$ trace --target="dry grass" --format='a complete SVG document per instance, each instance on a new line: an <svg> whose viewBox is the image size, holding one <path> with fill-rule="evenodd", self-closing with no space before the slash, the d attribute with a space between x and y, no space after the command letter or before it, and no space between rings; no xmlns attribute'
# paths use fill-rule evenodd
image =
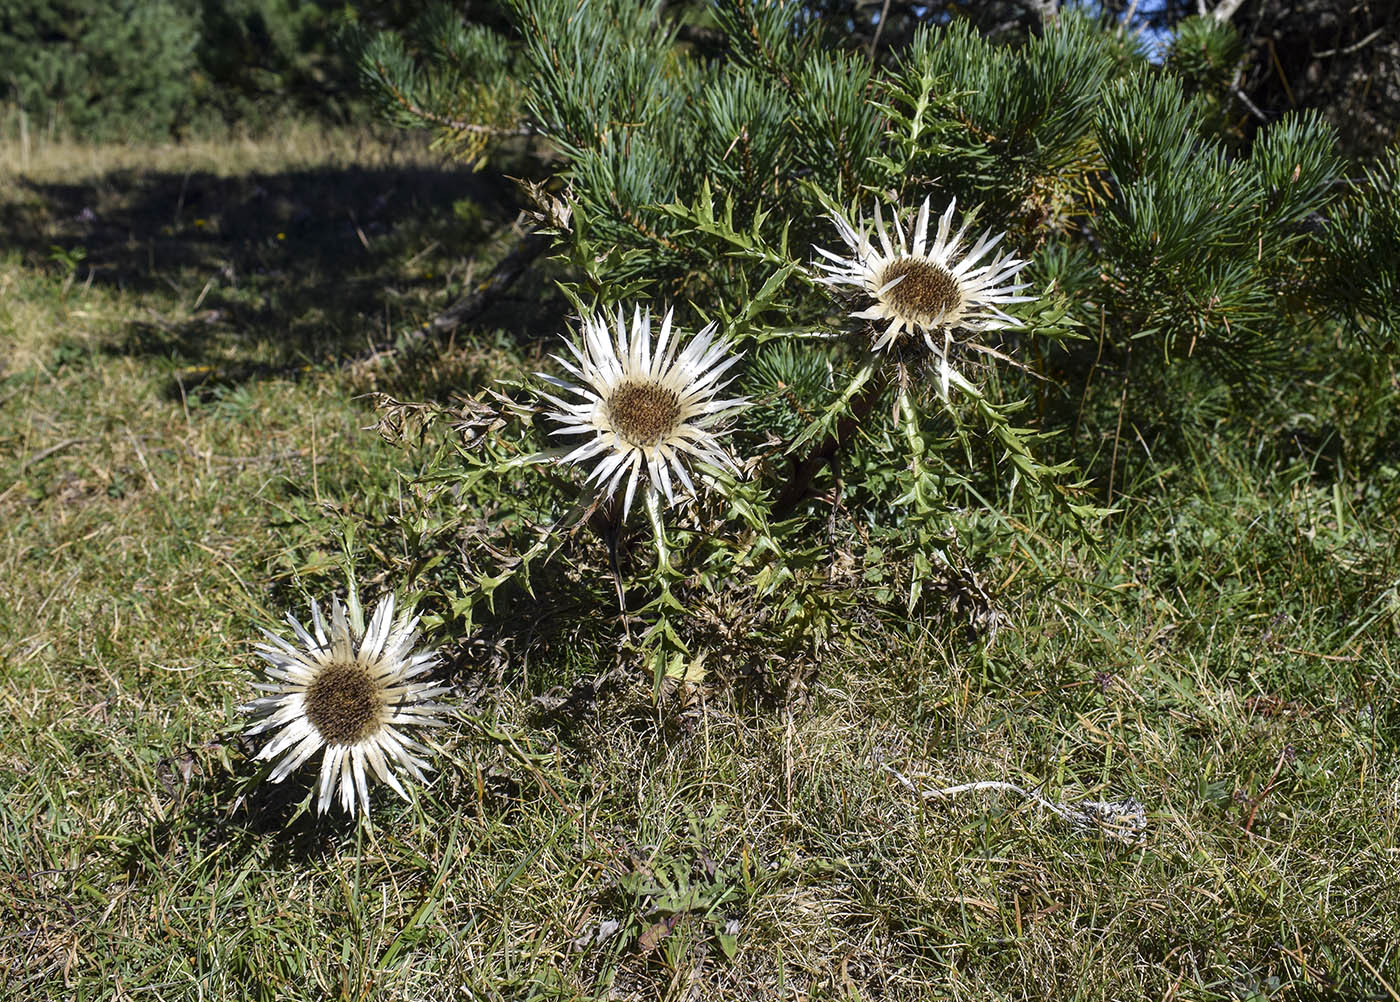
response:
<svg viewBox="0 0 1400 1002"><path fill-rule="evenodd" d="M118 171L165 172L188 171L227 176L284 171L298 167L379 167L387 164L440 167L444 159L426 147L422 136L398 130L332 129L309 121L289 120L277 128L256 134L234 130L220 136L197 137L160 144L87 143L69 136L51 136L44 132L23 134L15 127L0 133L0 178L24 177L73 181L84 177L95 178Z"/></svg>
<svg viewBox="0 0 1400 1002"><path fill-rule="evenodd" d="M359 392L375 384L428 398L472 386L537 349L511 303L487 330L433 357L347 383L332 363L384 329L421 320L464 278L460 232L509 224L492 188L407 155L296 133L269 143L151 151L38 149L0 188L15 247L0 264L0 582L0 697L7 722L0 757L0 953L9 998L162 998L1347 999L1400 997L1400 710L1393 556L1400 538L1389 480L1338 483L1302 466L1261 462L1247 437L1224 428L1156 481L1152 504L1131 502L1102 551L1071 553L1078 576L1007 587L1008 625L989 649L947 624L856 625L801 665L766 659L764 680L730 679L654 704L647 679L627 679L560 713L558 666L520 662L452 637L463 720L446 735L438 780L409 806L377 794L372 828L297 814L306 787L260 787L232 709L246 697L253 629L340 587L340 526L358 525L363 568L396 562L382 527L415 460L362 429L374 420ZM1138 797L1150 812L1142 842L1077 829L1021 797L998 792L920 799L890 771L925 789L982 779L1010 780L1057 801ZM289 202L286 214L247 218L259 187ZM47 255L51 243L89 251L73 273ZM174 210L187 171L206 207ZM482 223L453 213L452 203L475 198ZM91 204L98 224L73 219Z"/></svg>

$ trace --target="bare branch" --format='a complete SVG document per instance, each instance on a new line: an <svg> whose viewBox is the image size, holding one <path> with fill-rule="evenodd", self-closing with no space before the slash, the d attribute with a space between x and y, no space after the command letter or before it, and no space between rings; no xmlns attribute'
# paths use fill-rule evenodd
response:
<svg viewBox="0 0 1400 1002"><path fill-rule="evenodd" d="M879 41L887 22L890 4L890 0L883 0L883 5L879 17L878 24L870 45L870 56L873 61L877 53Z"/></svg>
<svg viewBox="0 0 1400 1002"><path fill-rule="evenodd" d="M1235 97L1262 123L1268 124L1268 118L1252 101L1247 95L1242 88L1237 85L1232 85L1231 90Z"/></svg>
<svg viewBox="0 0 1400 1002"><path fill-rule="evenodd" d="M1369 44L1385 34L1386 26L1383 25L1372 32L1354 44L1345 47L1312 53L1312 58L1325 58L1337 55L1344 55L1352 53Z"/></svg>
<svg viewBox="0 0 1400 1002"><path fill-rule="evenodd" d="M1211 13L1212 17L1219 23L1224 23L1229 21L1242 5L1245 0L1223 0ZM1202 0L1201 7L1205 6Z"/></svg>

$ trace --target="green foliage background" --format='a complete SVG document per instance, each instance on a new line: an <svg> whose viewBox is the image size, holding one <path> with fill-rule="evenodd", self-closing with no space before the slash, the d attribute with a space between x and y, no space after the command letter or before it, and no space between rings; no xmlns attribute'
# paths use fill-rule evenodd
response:
<svg viewBox="0 0 1400 1002"><path fill-rule="evenodd" d="M4 67L2 83L12 100L41 122L57 117L76 130L96 138L134 133L158 133L172 125L189 103L189 77L197 67L198 22L182 0L96 0L6 0L0 7L0 67Z"/></svg>
<svg viewBox="0 0 1400 1002"><path fill-rule="evenodd" d="M340 45L340 33L350 23L385 29L413 20L415 6L381 2L345 4L319 0L6 0L0 6L0 98L23 110L36 128L69 131L89 140L146 139L205 132L234 123L253 130L271 126L280 116L299 115L345 123L361 111L353 57Z"/></svg>

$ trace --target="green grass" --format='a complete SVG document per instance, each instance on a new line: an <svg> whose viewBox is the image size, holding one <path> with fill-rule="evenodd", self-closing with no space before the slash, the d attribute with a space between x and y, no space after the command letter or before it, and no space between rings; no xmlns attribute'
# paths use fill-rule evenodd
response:
<svg viewBox="0 0 1400 1002"><path fill-rule="evenodd" d="M506 185L445 169L424 153L369 138L300 133L287 141L173 149L32 149L0 186L8 250L0 264L0 701L0 962L11 998L741 998L1400 999L1400 654L1396 464L1383 447L1352 443L1355 394L1343 383L1313 387L1322 414L1264 405L1250 421L1209 410L1176 439L1124 426L1117 438L1116 514L1097 548L1044 526L1046 571L1018 552L968 555L1005 615L994 642L951 618L909 624L862 617L820 651L790 658L759 650L656 702L643 671L611 675L610 621L581 615L584 641L540 648L445 636L462 718L443 735L438 778L409 805L376 790L372 827L300 812L306 784L262 785L233 708L249 697L255 629L342 588L340 528L355 525L366 592L395 585L371 570L403 562L385 513L415 473L416 455L380 440L367 391L444 400L535 358L558 324L535 322L545 290L522 290L478 331L431 355L342 370L337 362L434 314L498 253L513 217ZM1078 829L1013 793L921 798L918 791L982 780L1009 780L1058 802L1138 798L1150 819L1140 842ZM1103 486L1115 432L1112 415L1074 444ZM1300 427L1353 451L1298 446Z"/></svg>

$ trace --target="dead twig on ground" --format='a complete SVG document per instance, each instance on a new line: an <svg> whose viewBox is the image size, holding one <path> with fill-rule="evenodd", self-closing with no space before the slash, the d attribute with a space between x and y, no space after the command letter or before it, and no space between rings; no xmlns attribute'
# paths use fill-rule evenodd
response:
<svg viewBox="0 0 1400 1002"><path fill-rule="evenodd" d="M533 263L550 245L549 236L533 228L519 238L509 252L498 262L485 279L468 293L434 318L390 343L376 345L370 351L343 362L341 368L379 364L419 344L440 339L480 316L527 271Z"/></svg>
<svg viewBox="0 0 1400 1002"><path fill-rule="evenodd" d="M939 789L919 790L912 781L887 764L881 766L908 789L926 800L947 798L964 792L993 791L1013 792L1032 800L1079 828L1096 828L1106 835L1128 842L1137 842L1145 836L1147 822L1145 808L1133 798L1120 801L1084 801L1071 805L1051 801L1038 793L1004 781L983 781L961 784Z"/></svg>

